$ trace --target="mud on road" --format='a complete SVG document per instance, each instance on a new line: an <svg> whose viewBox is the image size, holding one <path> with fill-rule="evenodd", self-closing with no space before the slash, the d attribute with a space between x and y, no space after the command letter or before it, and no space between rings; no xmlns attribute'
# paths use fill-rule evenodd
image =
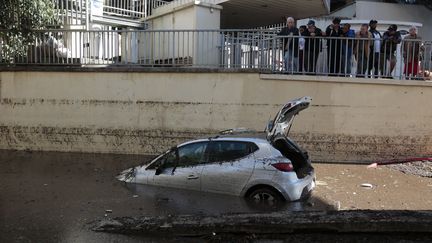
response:
<svg viewBox="0 0 432 243"><path fill-rule="evenodd" d="M89 229L89 222L99 219L134 216L202 215L203 216L242 213L266 213L269 211L252 207L241 198L222 195L153 187L137 186L128 186L116 180L115 176L121 171L149 159L149 157L133 155L91 154L13 151L0 151L0 242L127 242L158 241L162 239L146 236L97 233ZM385 167L367 170L365 166L353 165L315 164L318 184L310 200L306 202L288 203L271 211L285 213L301 211L319 211L368 209L377 210L432 210L432 179L405 174ZM331 237L315 234L301 236L309 239ZM372 188L361 187L362 182L373 184Z"/></svg>

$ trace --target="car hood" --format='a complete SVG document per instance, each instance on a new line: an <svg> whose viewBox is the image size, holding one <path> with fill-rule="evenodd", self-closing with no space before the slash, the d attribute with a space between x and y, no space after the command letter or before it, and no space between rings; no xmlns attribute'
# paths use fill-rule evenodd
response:
<svg viewBox="0 0 432 243"><path fill-rule="evenodd" d="M276 115L274 119L268 123L266 130L267 134L267 140L271 141L279 135L287 136L295 116L301 111L309 107L312 100L312 98L308 96L294 99L287 102L279 111Z"/></svg>

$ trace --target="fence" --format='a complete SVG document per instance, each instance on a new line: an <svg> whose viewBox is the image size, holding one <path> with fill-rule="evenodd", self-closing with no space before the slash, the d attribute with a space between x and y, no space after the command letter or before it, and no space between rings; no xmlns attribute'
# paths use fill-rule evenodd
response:
<svg viewBox="0 0 432 243"><path fill-rule="evenodd" d="M124 18L137 19L147 17L146 12L147 14L147 5L146 0L105 0L103 4L103 10L102 15L108 15L120 17Z"/></svg>
<svg viewBox="0 0 432 243"><path fill-rule="evenodd" d="M55 25L62 24L80 24L82 25L90 21L93 16L102 17L116 17L122 19L131 19L136 20L145 18L153 14L156 9L167 6L172 7L176 7L193 2L197 0L176 0L172 1L164 0L52 0L55 12L59 23L55 23ZM201 0L198 2L202 2L214 4L218 4L226 0Z"/></svg>
<svg viewBox="0 0 432 243"><path fill-rule="evenodd" d="M405 39L399 43L394 42L390 40L359 38L333 37L310 37L278 36L277 41L280 52L278 60L282 60L277 63L275 70L291 74L328 75L333 76L356 77L393 78L401 79L405 78L412 79L421 79L428 78L431 67L431 49L432 43L429 41L423 41L416 39Z"/></svg>
<svg viewBox="0 0 432 243"><path fill-rule="evenodd" d="M8 31L0 31L2 37L0 56L2 65L129 65L155 67L195 67L257 69L292 74L329 75L352 77L385 77L421 79L428 75L426 71L431 69L431 41L405 40L399 44L385 43L381 40L346 38L283 36L278 36L274 30L170 30L152 31L104 30L98 31L66 30L46 31L34 31L33 42L21 47L21 51L8 40ZM381 44L381 48L376 52L370 47L376 40Z"/></svg>
<svg viewBox="0 0 432 243"><path fill-rule="evenodd" d="M140 31L114 30L90 31L74 30L63 30L59 31L34 31L34 41L20 51L14 50L14 46L9 44L7 39L3 39L2 45L10 48L1 48L2 64L49 65L127 65L175 67L184 66L230 68L261 68L270 69L273 64L272 53L275 52L274 32L259 30L212 30ZM0 32L0 36L6 36L7 32Z"/></svg>
<svg viewBox="0 0 432 243"><path fill-rule="evenodd" d="M55 13L57 17L58 23L52 23L56 25L72 24L77 25L83 25L89 22L91 18L95 16L100 17L116 17L122 19L131 19L136 20L147 17L150 13L152 9L148 5L153 4L156 6L155 2L162 1L160 0L84 0L52 0Z"/></svg>

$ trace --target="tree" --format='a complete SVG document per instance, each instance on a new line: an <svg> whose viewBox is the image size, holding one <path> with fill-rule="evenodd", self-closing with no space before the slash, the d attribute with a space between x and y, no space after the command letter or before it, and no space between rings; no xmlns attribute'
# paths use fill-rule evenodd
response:
<svg viewBox="0 0 432 243"><path fill-rule="evenodd" d="M3 11L0 11L0 62L13 62L14 59L20 56L25 56L29 45L35 41L36 35L35 30L45 29L57 25L58 22L56 18L54 5L52 0L0 0L0 5Z"/></svg>

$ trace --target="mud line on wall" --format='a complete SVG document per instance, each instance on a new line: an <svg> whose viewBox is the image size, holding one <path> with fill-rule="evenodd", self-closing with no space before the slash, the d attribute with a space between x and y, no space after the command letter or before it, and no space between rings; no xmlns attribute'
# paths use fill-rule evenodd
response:
<svg viewBox="0 0 432 243"><path fill-rule="evenodd" d="M60 127L40 127L12 126L2 125L0 129L0 149L36 150L41 151L86 152L153 155L157 154L177 144L196 138L210 137L218 132L210 130L163 130L159 129L149 130L125 129L97 128L75 127L70 128ZM290 136L309 152L312 161L366 162L383 159L392 159L432 154L430 146L432 140L430 136L417 137L399 136L395 137L375 136L352 136L341 134L326 134L294 133Z"/></svg>

